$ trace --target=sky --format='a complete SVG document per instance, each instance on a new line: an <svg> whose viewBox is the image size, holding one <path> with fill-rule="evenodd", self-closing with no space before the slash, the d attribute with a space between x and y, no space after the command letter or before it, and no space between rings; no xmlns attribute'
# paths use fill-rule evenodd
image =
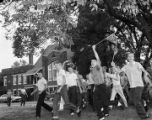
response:
<svg viewBox="0 0 152 120"><path fill-rule="evenodd" d="M5 29L3 28L2 27L0 23L0 72L2 69L9 68L13 65L13 64L15 61L19 61L22 60L14 56L13 52L12 43L14 43L10 40L6 40L5 37ZM28 64L28 57L23 57L22 59L26 60ZM36 62L37 58L38 57L34 57L34 63Z"/></svg>

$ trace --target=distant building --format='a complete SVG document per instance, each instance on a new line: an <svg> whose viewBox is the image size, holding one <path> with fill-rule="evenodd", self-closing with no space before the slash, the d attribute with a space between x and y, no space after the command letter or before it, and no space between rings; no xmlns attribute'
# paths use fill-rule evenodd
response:
<svg viewBox="0 0 152 120"><path fill-rule="evenodd" d="M3 80L2 73L0 73L0 95L1 95L5 93L6 93L6 89L2 86L4 86Z"/></svg>
<svg viewBox="0 0 152 120"><path fill-rule="evenodd" d="M3 86L1 88L3 92L3 93L7 93L5 92L9 89L11 89L14 95L19 95L19 93L20 89L24 88L25 85L29 84L28 80L26 76L24 76L24 72L25 74L28 70L33 68L33 65L25 65L27 66L23 66L12 68L2 69L1 76Z"/></svg>

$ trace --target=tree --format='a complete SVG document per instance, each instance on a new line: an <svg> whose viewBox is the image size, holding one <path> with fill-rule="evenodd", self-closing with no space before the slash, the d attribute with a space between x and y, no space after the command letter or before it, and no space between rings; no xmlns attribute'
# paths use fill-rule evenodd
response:
<svg viewBox="0 0 152 120"><path fill-rule="evenodd" d="M23 66L27 65L27 62L25 60L21 60L19 61L15 61L12 66L12 68Z"/></svg>
<svg viewBox="0 0 152 120"><path fill-rule="evenodd" d="M14 52L15 56L19 57L23 57L25 55L33 54L37 48L40 48L42 44L44 44L48 39L50 43L57 42L61 43L58 45L66 45L66 47L72 43L70 42L69 42L71 38L66 34L66 31L71 28L71 26L72 22L70 17L70 13L66 11L67 10L63 8L67 6L61 5L56 5L51 3L51 1L37 1L25 0L21 1L19 0L15 0L8 3L7 1L4 5L4 9L5 8L1 13L5 18L5 20L4 27L7 28L9 32L12 30L7 27L15 23L17 26L13 35L13 37L10 37L8 33L7 39L11 38L11 40L13 38L13 44ZM13 9L14 11L15 12L11 13L9 8Z"/></svg>
<svg viewBox="0 0 152 120"><path fill-rule="evenodd" d="M93 44L104 38L107 34L111 33L111 28L116 28L115 32L119 39L119 43L124 44L124 48L135 52L136 58L139 62L141 54L145 54L147 62L152 56L151 52L152 50L152 33L151 29L152 23L151 24L152 15L151 11L152 11L151 7L152 1L148 0L143 1L141 0L83 0L46 0L46 2L42 1L34 1L26 0L28 1L13 0L12 2L23 4L24 7L21 7L21 9L26 9L22 12L28 15L27 20L23 17L25 19L21 19L21 22L30 20L30 26L31 24L30 30L32 30L38 28L36 35L41 35L40 33L42 32L42 38L46 38L47 32L50 28L57 30L57 32L51 32L52 34L49 33L50 36L62 36L54 40L63 43L68 43L73 39L75 45L78 46L78 49L83 51L85 46L88 44ZM99 30L102 28L95 29L94 25L99 24L96 19L97 19L99 15L99 18L103 24L105 20L100 18L101 16L102 18L105 13L106 17L104 16L104 18L112 19L112 21L109 25L105 26L106 30ZM37 19L39 27L37 27L37 23L35 26L35 22L31 22L32 15L37 18L42 22L39 23L38 19ZM6 17L5 22L10 21L9 17L8 10L2 13ZM46 27L50 24L46 24L50 19L54 21L49 28ZM45 39L37 40L36 41L38 47ZM40 13L36 16L35 12L31 12L30 9L35 9L36 13ZM74 20L71 16L76 16L77 19ZM9 3L5 3L5 6L10 5ZM18 19L21 14L17 14ZM91 34L93 29L95 34ZM105 31L101 35L100 31ZM94 39L89 39L94 35ZM25 25L29 25L27 21ZM85 11L84 14L80 11ZM41 36L37 37L41 39ZM74 27L77 28L70 29ZM32 43L33 40L29 42ZM44 23L41 21L45 21ZM33 46L35 45L30 44ZM14 20L17 21L17 19Z"/></svg>

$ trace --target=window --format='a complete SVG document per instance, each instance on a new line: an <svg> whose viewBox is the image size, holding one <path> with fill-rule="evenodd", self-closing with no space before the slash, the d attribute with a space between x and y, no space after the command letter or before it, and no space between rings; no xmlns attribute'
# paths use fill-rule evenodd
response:
<svg viewBox="0 0 152 120"><path fill-rule="evenodd" d="M16 75L13 75L13 85L16 85L17 83Z"/></svg>
<svg viewBox="0 0 152 120"><path fill-rule="evenodd" d="M55 66L55 62L53 62L49 65L48 66L48 81L56 81L56 73L57 71Z"/></svg>
<svg viewBox="0 0 152 120"><path fill-rule="evenodd" d="M21 75L19 73L18 78L18 83L20 86L21 82Z"/></svg>
<svg viewBox="0 0 152 120"><path fill-rule="evenodd" d="M7 76L4 76L3 78L4 82L4 86L7 86Z"/></svg>
<svg viewBox="0 0 152 120"><path fill-rule="evenodd" d="M27 84L27 76L23 75L23 84Z"/></svg>

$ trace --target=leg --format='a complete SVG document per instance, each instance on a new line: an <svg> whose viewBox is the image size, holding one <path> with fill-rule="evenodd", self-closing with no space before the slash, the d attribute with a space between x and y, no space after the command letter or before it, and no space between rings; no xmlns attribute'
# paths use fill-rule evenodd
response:
<svg viewBox="0 0 152 120"><path fill-rule="evenodd" d="M47 110L51 112L52 112L53 108L49 106L49 105L44 102L43 102L42 106Z"/></svg>
<svg viewBox="0 0 152 120"><path fill-rule="evenodd" d="M146 116L146 112L142 103L141 97L143 88L141 87L137 87L135 88L131 88L131 91L129 91L133 93L132 96L133 94L132 98L133 96L133 101L136 108L136 110L140 118L141 117L142 118Z"/></svg>
<svg viewBox="0 0 152 120"><path fill-rule="evenodd" d="M117 93L116 92L115 88L113 86L112 91L110 101L114 101Z"/></svg>
<svg viewBox="0 0 152 120"><path fill-rule="evenodd" d="M60 101L61 97L62 96L58 93L57 92L54 96L53 103L53 110L54 116L58 116L58 102Z"/></svg>
<svg viewBox="0 0 152 120"><path fill-rule="evenodd" d="M67 92L67 86L63 86L63 87L60 92L61 95L65 103L64 107L66 108L64 109L69 109L75 111L76 110L76 106L73 104L69 102L69 100Z"/></svg>
<svg viewBox="0 0 152 120"><path fill-rule="evenodd" d="M41 98L40 95L39 96L36 107L36 117L41 117L41 113L40 115L41 111L41 108L42 102L40 98Z"/></svg>
<svg viewBox="0 0 152 120"><path fill-rule="evenodd" d="M42 92L39 96L38 101L36 107L36 117L41 117L41 106L43 105L46 93L44 92L46 91Z"/></svg>
<svg viewBox="0 0 152 120"><path fill-rule="evenodd" d="M123 102L126 108L127 107L128 107L127 101L125 97L121 86L120 85L117 89L117 92L120 96L123 101Z"/></svg>
<svg viewBox="0 0 152 120"><path fill-rule="evenodd" d="M102 100L103 110L104 116L110 115L109 114L109 107L108 109L109 104L110 100L109 102L109 97L108 93L107 86L103 84L101 87L101 91L103 91L102 94L101 98Z"/></svg>

